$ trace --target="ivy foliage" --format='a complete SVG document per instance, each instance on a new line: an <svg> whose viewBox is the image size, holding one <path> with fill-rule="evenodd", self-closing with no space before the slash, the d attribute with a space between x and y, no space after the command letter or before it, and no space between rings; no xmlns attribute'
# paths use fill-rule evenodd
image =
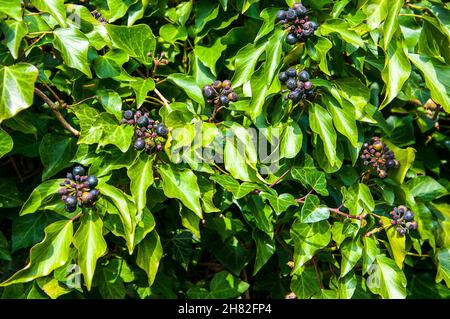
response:
<svg viewBox="0 0 450 319"><path fill-rule="evenodd" d="M37 0L0 0L0 296L4 298L281 298L450 298L450 206L449 202L450 114L450 14L447 2L438 0L303 0L309 20L316 23L314 33L290 46L278 10L296 6L294 0L95 0L91 1ZM80 193L76 211L67 211L67 196L60 189L71 169L79 164L98 179L98 199L94 204ZM288 99L281 73L289 68L309 73L291 85L308 87L308 98ZM266 138L265 145L278 154L277 161L271 161L270 152L263 153L252 132ZM136 120L143 115L164 125L154 131L151 124ZM225 83L219 97L203 87L219 87L217 80Z"/></svg>

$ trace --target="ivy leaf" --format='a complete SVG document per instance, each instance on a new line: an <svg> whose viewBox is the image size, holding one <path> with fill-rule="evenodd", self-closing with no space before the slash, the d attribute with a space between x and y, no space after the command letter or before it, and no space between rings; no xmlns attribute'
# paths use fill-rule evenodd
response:
<svg viewBox="0 0 450 319"><path fill-rule="evenodd" d="M320 137L324 144L324 151L326 155L331 166L333 166L336 162L336 151L337 135L332 123L332 117L324 108L317 104L310 105L309 118L311 129Z"/></svg>
<svg viewBox="0 0 450 319"><path fill-rule="evenodd" d="M256 253L255 264L253 272L253 275L257 274L262 267L267 263L271 256L275 253L276 249L275 240L269 236L265 233L257 229L253 229L252 236L256 244Z"/></svg>
<svg viewBox="0 0 450 319"><path fill-rule="evenodd" d="M391 219L383 216L381 216L381 220L385 229L386 234L388 239L393 257L398 267L401 269L403 268L403 262L406 256L407 251L406 250L406 237L401 235L396 231L396 226L391 226Z"/></svg>
<svg viewBox="0 0 450 319"><path fill-rule="evenodd" d="M128 10L131 5L137 2L137 0L107 0L107 2L109 10L109 17L108 21L111 23L121 18L126 14Z"/></svg>
<svg viewBox="0 0 450 319"><path fill-rule="evenodd" d="M363 274L367 273L371 268L370 268L375 261L377 256L380 254L380 249L379 249L377 240L371 237L366 237L366 235L363 239L364 244L363 247L363 255L362 253L363 261Z"/></svg>
<svg viewBox="0 0 450 319"><path fill-rule="evenodd" d="M342 188L341 191L343 195L343 205L348 208L351 215L358 215L364 212L369 215L373 211L375 207L375 203L369 188L367 185L360 183L351 185L348 189Z"/></svg>
<svg viewBox="0 0 450 319"><path fill-rule="evenodd" d="M410 194L416 198L420 199L424 201L430 201L446 194L448 194L446 188L432 178L428 176L419 176L415 178L410 180L406 184L409 188Z"/></svg>
<svg viewBox="0 0 450 319"><path fill-rule="evenodd" d="M152 286L159 267L160 260L163 254L163 251L159 236L156 232L157 231L153 231L147 235L138 246L137 258L136 261L137 265L141 268L147 273L148 279L148 285Z"/></svg>
<svg viewBox="0 0 450 319"><path fill-rule="evenodd" d="M208 47L197 44L194 49L195 55L199 58L202 63L212 71L213 75L216 75L216 64L221 56L223 51L228 47L222 43L219 37L212 46Z"/></svg>
<svg viewBox="0 0 450 319"><path fill-rule="evenodd" d="M84 277L87 289L91 290L92 279L94 275L97 261L101 257L107 252L107 245L103 235L103 223L100 217L96 213L91 210L85 210L81 218L81 224L75 234L73 240L74 245L78 251L78 264Z"/></svg>
<svg viewBox="0 0 450 319"><path fill-rule="evenodd" d="M303 268L298 273L293 276L291 281L290 288L295 294L298 299L307 299L311 298L314 294L320 293L321 289L318 282L316 273L313 269L309 268Z"/></svg>
<svg viewBox="0 0 450 319"><path fill-rule="evenodd" d="M404 0L390 0L389 3L388 11L386 20L384 24L383 30L384 34L383 41L385 51L391 42L393 36L398 28L398 16L404 4Z"/></svg>
<svg viewBox="0 0 450 319"><path fill-rule="evenodd" d="M427 88L429 88L431 93L431 97L434 101L442 106L446 112L450 112L450 91L449 87L450 79L449 75L450 73L450 67L447 65L425 56L414 54L408 54L409 58L413 63L421 72L425 80Z"/></svg>
<svg viewBox="0 0 450 319"><path fill-rule="evenodd" d="M122 100L119 94L116 92L112 90L100 90L95 93L97 93L97 97L104 108L107 112L114 115L119 122L122 118Z"/></svg>
<svg viewBox="0 0 450 319"><path fill-rule="evenodd" d="M146 55L149 52L154 52L156 45L156 39L148 25L141 24L128 27L126 26L120 26L107 23L106 28L113 44L113 47L123 50L130 56L136 58L140 62L146 65L151 64L152 59Z"/></svg>
<svg viewBox="0 0 450 319"><path fill-rule="evenodd" d="M302 223L297 219L293 224L290 231L294 244L294 266L291 274L298 274L302 266L314 256L316 252L328 245L330 241L331 237L330 224L326 221L322 221L315 223L307 223L309 224Z"/></svg>
<svg viewBox="0 0 450 319"><path fill-rule="evenodd" d="M0 127L0 158L1 158L12 150L13 146L13 140L9 134L2 129Z"/></svg>
<svg viewBox="0 0 450 319"><path fill-rule="evenodd" d="M394 180L401 184L402 184L406 176L407 172L414 162L415 158L415 148L408 147L405 149L398 148L398 147L388 141L383 139L383 141L388 147L395 155L396 159L398 160L400 164L399 168L395 169L391 169L389 172L389 177Z"/></svg>
<svg viewBox="0 0 450 319"><path fill-rule="evenodd" d="M319 67L321 71L328 75L332 75L331 74L328 67L327 56L328 51L332 48L332 42L326 38L322 37L318 37L317 42L315 43L309 39L306 42L306 46L308 54L314 61L319 62Z"/></svg>
<svg viewBox="0 0 450 319"><path fill-rule="evenodd" d="M45 228L45 236L43 240L32 248L30 252L30 261L26 267L16 273L7 280L0 284L0 286L5 286L13 284L28 282L40 277L46 276L52 272L55 269L64 265L67 261L69 257L70 246L72 241L73 229L73 222L70 220L64 220L62 221L58 221L50 225Z"/></svg>
<svg viewBox="0 0 450 319"><path fill-rule="evenodd" d="M0 0L0 12L5 14L9 16L18 21L22 21L22 12L21 1L19 0Z"/></svg>
<svg viewBox="0 0 450 319"><path fill-rule="evenodd" d="M320 199L315 195L308 195L306 198L301 211L300 219L302 223L313 223L328 219L330 215L329 208L325 206L320 204Z"/></svg>
<svg viewBox="0 0 450 319"><path fill-rule="evenodd" d="M311 188L319 194L324 196L328 196L327 185L326 177L324 173L315 168L312 158L307 154L306 154L304 166L300 168L296 167L291 170L291 174L293 178L299 181L306 188Z"/></svg>
<svg viewBox="0 0 450 319"><path fill-rule="evenodd" d="M351 143L353 147L357 147L358 137L358 131L356 123L355 113L355 109L352 105L348 105L348 107L341 107L338 102L334 98L330 96L325 95L321 97L332 117L334 125L339 132L348 138Z"/></svg>
<svg viewBox="0 0 450 319"><path fill-rule="evenodd" d="M39 151L42 164L44 165L44 169L42 175L42 180L45 180L54 175L63 169L70 166L70 161L74 156L76 152L76 140L65 136L53 134L46 134L43 138L39 147Z"/></svg>
<svg viewBox="0 0 450 319"><path fill-rule="evenodd" d="M158 171L161 176L162 180L164 193L167 197L179 199L184 205L195 213L198 217L202 218L202 211L199 199L201 195L199 187L197 183L197 178L191 170L187 169L181 169L169 164L168 164L158 166Z"/></svg>
<svg viewBox="0 0 450 319"><path fill-rule="evenodd" d="M367 284L369 289L374 293L378 294L385 299L403 299L407 296L406 285L407 281L403 272L399 269L394 260L378 254L372 272Z"/></svg>
<svg viewBox="0 0 450 319"><path fill-rule="evenodd" d="M169 75L167 79L172 82L176 85L183 89L188 96L190 98L194 101L202 105L205 103L204 100L202 92L198 85L193 77L180 73L174 73Z"/></svg>
<svg viewBox="0 0 450 319"><path fill-rule="evenodd" d="M73 28L59 28L54 31L54 39L53 44L56 49L60 52L65 63L69 66L80 71L86 75L91 79L92 75L88 61L88 56L89 40L82 32L77 29Z"/></svg>
<svg viewBox="0 0 450 319"><path fill-rule="evenodd" d="M260 16L263 20L263 24L259 30L254 42L256 42L261 38L268 34L274 29L275 25L274 21L275 21L277 11L278 13L279 8L275 8L270 7L263 9L260 14Z"/></svg>
<svg viewBox="0 0 450 319"><path fill-rule="evenodd" d="M233 87L237 88L238 87L248 82L254 72L256 64L258 60L261 55L265 50L269 42L266 41L257 46L254 44L248 44L238 51L236 55L235 64L235 69L236 71L232 79Z"/></svg>
<svg viewBox="0 0 450 319"><path fill-rule="evenodd" d="M147 191L149 187L153 184L153 165L154 157L149 156L145 153L141 153L136 159L132 166L128 169L127 173L129 178L131 182L130 186L131 194L135 200L137 207L139 213L146 207L147 197Z"/></svg>
<svg viewBox="0 0 450 319"><path fill-rule="evenodd" d="M38 75L38 71L36 67L27 63L19 63L11 66L1 66L0 71L0 124L3 120L11 118L21 111L29 107L33 103L34 93L34 84Z"/></svg>
<svg viewBox="0 0 450 319"><path fill-rule="evenodd" d="M234 198L239 199L244 197L251 192L259 187L256 183L245 182L241 184L236 180L232 177L228 175L211 175L210 179L218 183L227 191L233 194Z"/></svg>
<svg viewBox="0 0 450 319"><path fill-rule="evenodd" d="M34 189L27 200L22 207L19 215L23 216L24 215L33 213L37 211L41 207L48 203L50 199L54 197L60 187L60 183L64 181L63 179L55 179L53 180L49 180L44 182Z"/></svg>
<svg viewBox="0 0 450 319"><path fill-rule="evenodd" d="M362 255L363 247L360 241L359 237L352 239L346 239L342 244L340 248L342 256L341 263L341 272L340 277L342 278L346 276L354 267L361 257Z"/></svg>
<svg viewBox="0 0 450 319"><path fill-rule="evenodd" d="M450 248L442 248L437 251L436 259L438 264L438 268L436 276L436 283L440 283L443 279L448 287L450 288Z"/></svg>
<svg viewBox="0 0 450 319"><path fill-rule="evenodd" d="M2 30L5 36L6 44L10 51L14 59L18 59L19 50L21 42L24 37L28 32L28 29L25 23L17 21L7 20L2 23Z"/></svg>
<svg viewBox="0 0 450 319"><path fill-rule="evenodd" d="M352 30L351 26L346 22L340 19L329 19L324 23L320 25L318 31L323 35L327 35L331 33L336 33L341 36L343 40L354 45L358 47L365 48L364 42L356 31Z"/></svg>
<svg viewBox="0 0 450 319"><path fill-rule="evenodd" d="M123 192L119 189L113 186L109 185L105 183L101 183L98 187L101 194L110 200L117 209L119 215L123 225L125 233L125 237L130 254L133 252L134 248L135 233L136 221L136 216L137 210L135 204L131 200L128 195Z"/></svg>
<svg viewBox="0 0 450 319"><path fill-rule="evenodd" d="M397 39L390 41L386 54L385 66L381 74L383 80L386 84L386 92L385 97L379 109L381 110L399 94L403 85L409 77L411 72L411 66L406 54L407 50L403 42Z"/></svg>
<svg viewBox="0 0 450 319"><path fill-rule="evenodd" d="M302 130L300 128L297 123L291 119L281 127L280 142L280 158L294 158L300 151L302 146L303 138Z"/></svg>
<svg viewBox="0 0 450 319"><path fill-rule="evenodd" d="M31 0L31 4L37 9L40 11L42 11L50 13L56 20L60 25L61 27L65 28L67 27L66 18L66 10L64 4L64 0Z"/></svg>
<svg viewBox="0 0 450 319"><path fill-rule="evenodd" d="M269 192L264 191L260 193L260 195L263 199L267 199L270 203L270 204L276 213L279 214L286 211L290 206L296 206L298 205L293 195L286 193L282 194L278 196L276 192Z"/></svg>
<svg viewBox="0 0 450 319"><path fill-rule="evenodd" d="M38 214L34 215L22 216L19 218L13 220L12 232L11 245L12 252L15 252L22 248L26 248L31 246L43 240L44 234L44 228L52 222L56 221L60 217L56 217L51 214Z"/></svg>
<svg viewBox="0 0 450 319"><path fill-rule="evenodd" d="M136 103L137 107L140 107L144 102L149 91L151 91L155 89L155 84L154 80L150 78L144 79L138 78L134 78L134 82L133 80L130 84L136 94Z"/></svg>

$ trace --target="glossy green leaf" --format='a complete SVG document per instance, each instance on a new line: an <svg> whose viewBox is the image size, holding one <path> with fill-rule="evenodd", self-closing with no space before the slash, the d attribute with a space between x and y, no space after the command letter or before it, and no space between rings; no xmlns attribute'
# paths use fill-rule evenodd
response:
<svg viewBox="0 0 450 319"><path fill-rule="evenodd" d="M450 112L450 91L448 83L450 83L449 75L450 73L450 66L443 64L428 57L415 54L408 54L409 58L412 62L421 72L425 80L427 86L430 90L431 95L432 99L438 103L448 112Z"/></svg>
<svg viewBox="0 0 450 319"><path fill-rule="evenodd" d="M97 260L107 252L107 244L103 236L103 223L100 217L94 212L90 210L85 210L81 219L81 224L75 234L73 239L73 243L78 252L78 264L83 274L87 289L91 290L92 279L95 272Z"/></svg>
<svg viewBox="0 0 450 319"><path fill-rule="evenodd" d="M197 182L197 178L191 170L186 169L182 170L172 165L166 164L158 166L158 171L162 178L164 194L170 198L177 198L188 208L194 212L198 217L202 218L202 211L199 199L200 197L200 190Z"/></svg>
<svg viewBox="0 0 450 319"><path fill-rule="evenodd" d="M146 236L142 242L138 245L138 249L136 262L138 266L142 268L147 274L148 278L148 285L152 286L157 272L158 270L160 261L163 254L163 249L161 245L160 239L156 231L152 231L151 233Z"/></svg>
<svg viewBox="0 0 450 319"><path fill-rule="evenodd" d="M32 248L30 252L30 261L24 268L5 281L0 284L0 286L4 286L14 284L28 282L40 277L46 276L52 272L55 269L65 264L69 257L69 253L73 232L73 224L71 220L67 221L59 221L50 225L45 228L45 236L43 240Z"/></svg>
<svg viewBox="0 0 450 319"><path fill-rule="evenodd" d="M131 182L130 187L131 193L136 203L137 208L140 213L146 206L147 200L147 191L149 187L153 184L153 165L154 157L149 156L145 153L141 153L136 159L132 166L128 169L127 173L129 177Z"/></svg>
<svg viewBox="0 0 450 319"><path fill-rule="evenodd" d="M341 260L341 270L340 277L342 278L348 274L355 266L357 262L358 262L362 255L363 247L360 241L359 237L353 239L348 239L343 242L340 248L341 248L342 259Z"/></svg>
<svg viewBox="0 0 450 319"><path fill-rule="evenodd" d="M23 37L28 33L28 29L25 23L17 21L8 20L4 21L1 27L5 37L7 47L8 47L14 59L18 59L19 55L19 50Z"/></svg>
<svg viewBox="0 0 450 319"><path fill-rule="evenodd" d="M2 129L0 127L0 158L2 157L11 151L13 147L13 140L9 134Z"/></svg>
<svg viewBox="0 0 450 319"><path fill-rule="evenodd" d="M42 163L44 166L44 170L42 174L42 179L45 180L51 177L63 169L70 166L70 162L74 156L76 151L76 140L65 136L53 134L46 134L43 138L40 145L39 150L40 155Z"/></svg>
<svg viewBox="0 0 450 319"><path fill-rule="evenodd" d="M63 179L56 179L52 180L48 180L44 182L34 189L29 197L22 207L19 214L22 215L30 214L36 212L41 207L48 203L51 198L55 195L60 187L60 183L64 181Z"/></svg>
<svg viewBox="0 0 450 319"><path fill-rule="evenodd" d="M141 24L128 27L126 26L120 26L107 23L106 28L113 44L113 47L123 50L130 56L136 58L140 62L147 65L150 64L151 58L147 56L147 52L153 52L156 45L155 37L148 25Z"/></svg>
<svg viewBox="0 0 450 319"><path fill-rule="evenodd" d="M324 205L320 205L320 199L315 195L310 195L306 197L306 198L301 210L300 220L304 223L313 223L328 219L330 215L329 208Z"/></svg>
<svg viewBox="0 0 450 319"><path fill-rule="evenodd" d="M331 237L330 226L327 221L322 221L315 223L310 223L306 224L302 223L297 219L293 224L290 233L293 239L294 247L294 266L291 274L297 274L305 263L311 259L315 254L318 251L326 246L330 241Z"/></svg>
<svg viewBox="0 0 450 319"><path fill-rule="evenodd" d="M324 151L328 159L329 163L333 166L336 161L336 149L337 135L332 123L332 117L324 108L317 104L315 104L310 106L309 114L309 118L311 129L320 137L324 144Z"/></svg>
<svg viewBox="0 0 450 319"><path fill-rule="evenodd" d="M13 18L18 21L22 21L22 12L21 1L19 0L0 0L0 12L1 12Z"/></svg>
<svg viewBox="0 0 450 319"><path fill-rule="evenodd" d="M382 78L386 85L386 92L385 97L380 107L381 110L398 95L403 85L410 75L411 71L411 66L406 54L406 47L402 41L393 39L389 44L386 54L385 66L382 72Z"/></svg>
<svg viewBox="0 0 450 319"><path fill-rule="evenodd" d="M374 293L378 294L385 299L404 299L406 296L406 278L402 271L398 267L395 263L395 261L379 254L372 269L370 277L368 279L368 288Z"/></svg>
<svg viewBox="0 0 450 319"><path fill-rule="evenodd" d="M34 97L34 84L38 75L38 71L36 67L27 63L19 63L11 66L2 66L0 69L0 122L1 122L14 116L21 111L29 107L33 103Z"/></svg>
<svg viewBox="0 0 450 319"><path fill-rule="evenodd" d="M48 12L49 13L54 17L61 27L65 28L67 26L66 19L66 10L64 4L64 0L31 0L31 4L39 10L44 12Z"/></svg>
<svg viewBox="0 0 450 319"><path fill-rule="evenodd" d="M56 49L60 52L65 63L69 66L80 71L89 77L92 77L92 75L88 61L88 56L89 40L80 30L73 28L62 29L64 28L59 28L54 31L54 41L53 43Z"/></svg>

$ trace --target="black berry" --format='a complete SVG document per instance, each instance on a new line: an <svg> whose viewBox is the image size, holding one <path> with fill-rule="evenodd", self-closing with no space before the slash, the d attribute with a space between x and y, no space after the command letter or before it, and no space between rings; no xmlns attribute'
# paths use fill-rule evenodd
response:
<svg viewBox="0 0 450 319"><path fill-rule="evenodd" d="M131 120L133 117L133 112L130 110L126 110L125 112L124 110L123 117L123 118L127 120Z"/></svg>
<svg viewBox="0 0 450 319"><path fill-rule="evenodd" d="M84 168L80 166L77 166L73 168L72 172L73 176L80 176L85 174L85 172Z"/></svg>
<svg viewBox="0 0 450 319"><path fill-rule="evenodd" d="M145 142L144 140L139 138L140 139L138 139L134 142L134 146L136 150L143 150L145 147Z"/></svg>
<svg viewBox="0 0 450 319"><path fill-rule="evenodd" d="M161 123L156 126L156 130L155 130L157 135L161 136L165 136L164 137L168 135L169 131L166 126L162 123Z"/></svg>
<svg viewBox="0 0 450 319"><path fill-rule="evenodd" d="M90 175L86 180L86 182L89 188L95 188L98 184L98 180L96 176L92 175Z"/></svg>

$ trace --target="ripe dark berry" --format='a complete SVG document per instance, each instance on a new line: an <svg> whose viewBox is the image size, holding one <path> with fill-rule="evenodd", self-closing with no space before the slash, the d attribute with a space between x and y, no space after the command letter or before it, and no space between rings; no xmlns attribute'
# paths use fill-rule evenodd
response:
<svg viewBox="0 0 450 319"><path fill-rule="evenodd" d="M89 191L94 198L96 200L97 200L100 194L100 191L96 189L93 189Z"/></svg>
<svg viewBox="0 0 450 319"><path fill-rule="evenodd" d="M299 89L295 89L295 90L289 93L288 98L292 100L294 103L299 101L301 97L301 93Z"/></svg>
<svg viewBox="0 0 450 319"><path fill-rule="evenodd" d="M222 82L218 80L217 80L213 82L213 85L212 85L215 90L217 90L221 89L222 85Z"/></svg>
<svg viewBox="0 0 450 319"><path fill-rule="evenodd" d="M229 104L229 100L227 96L222 95L219 97L219 101L221 105L226 106Z"/></svg>
<svg viewBox="0 0 450 319"><path fill-rule="evenodd" d="M405 236L406 231L405 229L401 227L397 227L397 229L396 229L399 234L403 236L404 234Z"/></svg>
<svg viewBox="0 0 450 319"><path fill-rule="evenodd" d="M159 152L163 151L163 146L160 144L159 143L156 147L157 151Z"/></svg>
<svg viewBox="0 0 450 319"><path fill-rule="evenodd" d="M283 10L279 10L276 15L276 19L280 20L284 20L286 17L286 12Z"/></svg>
<svg viewBox="0 0 450 319"><path fill-rule="evenodd" d="M286 38L286 42L291 45L293 45L297 43L298 41L297 37L293 34L288 34Z"/></svg>
<svg viewBox="0 0 450 319"><path fill-rule="evenodd" d="M94 203L95 200L93 195L89 192L83 192L81 196L81 202L87 206L89 207L90 206Z"/></svg>
<svg viewBox="0 0 450 319"><path fill-rule="evenodd" d="M77 200L75 196L68 196L65 200L65 204L69 207L73 207L77 205Z"/></svg>
<svg viewBox="0 0 450 319"><path fill-rule="evenodd" d="M229 80L224 80L222 83L222 87L225 88L230 88L231 86L231 81Z"/></svg>
<svg viewBox="0 0 450 319"><path fill-rule="evenodd" d="M213 99L216 93L216 92L212 86L208 85L206 85L205 87L204 85L203 92L204 96L208 99Z"/></svg>
<svg viewBox="0 0 450 319"><path fill-rule="evenodd" d="M284 83L285 82L287 81L289 77L287 76L286 72L280 72L278 78L279 76L279 80Z"/></svg>
<svg viewBox="0 0 450 319"><path fill-rule="evenodd" d="M162 123L161 123L156 126L156 130L155 130L157 135L162 136L168 136L166 135L170 132L169 131L166 126Z"/></svg>
<svg viewBox="0 0 450 319"><path fill-rule="evenodd" d="M296 11L297 17L302 18L304 18L305 17L307 13L307 9L300 3L296 3L293 5L293 9Z"/></svg>
<svg viewBox="0 0 450 319"><path fill-rule="evenodd" d="M297 76L297 72L295 68L291 67L292 68L288 68L286 71L286 75L289 77L295 77Z"/></svg>
<svg viewBox="0 0 450 319"><path fill-rule="evenodd" d="M133 112L130 110L126 110L125 112L124 110L123 117L123 118L127 120L131 120L133 117Z"/></svg>
<svg viewBox="0 0 450 319"><path fill-rule="evenodd" d="M87 178L86 182L89 188L95 188L98 184L98 180L96 176L92 175L91 175Z"/></svg>
<svg viewBox="0 0 450 319"><path fill-rule="evenodd" d="M295 78L289 78L287 82L286 83L287 88L292 91L293 90L297 88L297 80L296 82Z"/></svg>
<svg viewBox="0 0 450 319"><path fill-rule="evenodd" d="M286 15L286 19L290 21L295 20L297 16L297 15L296 11L290 8L290 9L287 10L285 14Z"/></svg>
<svg viewBox="0 0 450 319"><path fill-rule="evenodd" d="M408 210L407 210L404 215L403 217L405 221L412 221L414 218L414 213Z"/></svg>
<svg viewBox="0 0 450 319"><path fill-rule="evenodd" d="M148 126L149 122L148 123L148 118L146 116L142 116L137 120L136 124L140 127L144 127Z"/></svg>
<svg viewBox="0 0 450 319"><path fill-rule="evenodd" d="M135 141L134 146L136 150L141 150L145 148L145 144L146 144L144 140L139 138Z"/></svg>
<svg viewBox="0 0 450 319"><path fill-rule="evenodd" d="M304 70L300 72L298 77L300 78L298 79L304 82L308 81L310 77L309 78L309 73L306 71Z"/></svg>
<svg viewBox="0 0 450 319"><path fill-rule="evenodd" d="M75 211L77 207L76 205L74 206L68 206L66 203L64 207L67 212L73 212Z"/></svg>
<svg viewBox="0 0 450 319"><path fill-rule="evenodd" d="M80 166L77 166L73 168L72 173L75 176L80 176L85 174L85 172L84 168Z"/></svg>
<svg viewBox="0 0 450 319"><path fill-rule="evenodd" d="M398 206L398 212L401 214L405 213L407 209L407 207L403 205L399 205L401 206Z"/></svg>
<svg viewBox="0 0 450 319"><path fill-rule="evenodd" d="M416 230L418 228L418 224L417 221L413 221L407 224L408 229L412 230Z"/></svg>
<svg viewBox="0 0 450 319"><path fill-rule="evenodd" d="M310 23L311 29L316 30L318 29L318 24L316 22L312 21L308 22Z"/></svg>
<svg viewBox="0 0 450 319"><path fill-rule="evenodd" d="M234 92L232 92L227 95L229 96L227 96L230 101L234 102L238 101L238 95Z"/></svg>

